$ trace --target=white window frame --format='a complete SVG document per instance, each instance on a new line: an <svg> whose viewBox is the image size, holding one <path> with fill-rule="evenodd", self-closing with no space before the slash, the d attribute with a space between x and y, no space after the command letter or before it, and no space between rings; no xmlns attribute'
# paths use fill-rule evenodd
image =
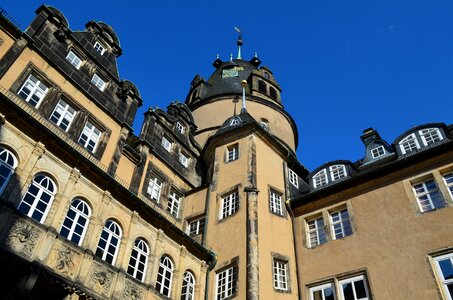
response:
<svg viewBox="0 0 453 300"><path fill-rule="evenodd" d="M239 207L239 196L237 191L233 191L226 195L226 196L222 197L220 213L219 214L219 219L223 219L230 216L234 214L238 211Z"/></svg>
<svg viewBox="0 0 453 300"><path fill-rule="evenodd" d="M358 276L352 277L340 280L338 282L340 292L340 296L341 300L345 300L343 292L342 285L345 284L351 283L353 288L353 292L354 300L369 300L370 298L366 279L364 275L360 275ZM367 297L364 297L358 298L356 289L355 284L355 283L361 281L363 281L363 285L365 290L366 296Z"/></svg>
<svg viewBox="0 0 453 300"><path fill-rule="evenodd" d="M65 131L66 132L68 131L76 114L76 110L72 106L62 99L60 99L54 109L49 119L59 127Z"/></svg>
<svg viewBox="0 0 453 300"><path fill-rule="evenodd" d="M201 217L199 218L198 218L189 222L187 232L190 236L196 236L204 233L204 228L206 219L204 218L206 217Z"/></svg>
<svg viewBox="0 0 453 300"><path fill-rule="evenodd" d="M193 274L189 271L185 271L185 272L183 276L183 280L181 294L181 300L194 300L195 298L195 278Z"/></svg>
<svg viewBox="0 0 453 300"><path fill-rule="evenodd" d="M443 174L443 178L444 182L448 189L451 197L453 198L453 172L448 172L450 173Z"/></svg>
<svg viewBox="0 0 453 300"><path fill-rule="evenodd" d="M181 200L182 197L178 195L175 191L171 191L169 197L167 205L167 210L169 213L177 218L178 219Z"/></svg>
<svg viewBox="0 0 453 300"><path fill-rule="evenodd" d="M43 223L46 218L54 199L57 192L57 188L55 182L49 177L43 174L36 174L33 180L30 184L17 209L28 216L41 223ZM36 194L31 193L37 188ZM40 209L44 206L44 210Z"/></svg>
<svg viewBox="0 0 453 300"><path fill-rule="evenodd" d="M312 287L309 288L310 300L315 300L314 295L315 292L321 291L321 300L325 300L326 298L326 290L329 289L332 291L332 296L333 294L334 299L336 299L335 294L335 289L332 283L328 283L324 284Z"/></svg>
<svg viewBox="0 0 453 300"><path fill-rule="evenodd" d="M353 234L353 230L351 221L351 217L348 209L346 208L342 208L329 212L330 223L331 235L333 240L340 239ZM343 218L343 214L342 214L345 210L348 214L347 218ZM346 226L350 226L350 232L348 232ZM338 219L334 221L335 216L338 216ZM337 232L342 234L339 235L341 236L337 236ZM341 231L336 231L336 228L340 230Z"/></svg>
<svg viewBox="0 0 453 300"><path fill-rule="evenodd" d="M147 194L158 203L159 203L163 185L163 180L162 180L156 176L151 177L149 180L147 191Z"/></svg>
<svg viewBox="0 0 453 300"><path fill-rule="evenodd" d="M420 148L420 146L415 134L416 133L413 133L407 136L399 142L399 145L402 152L404 154L414 151Z"/></svg>
<svg viewBox="0 0 453 300"><path fill-rule="evenodd" d="M343 178L347 177L347 174L345 165L339 164L335 165L333 165L329 166L329 170L332 180L333 181L337 181Z"/></svg>
<svg viewBox="0 0 453 300"><path fill-rule="evenodd" d="M236 292L237 280L237 266L232 266L216 274L216 287L215 292L216 290L215 299L220 300L226 299L233 296Z"/></svg>
<svg viewBox="0 0 453 300"><path fill-rule="evenodd" d="M70 50L67 55L66 58L67 61L71 63L76 69L79 69L82 63L82 61L79 56L75 54L72 50Z"/></svg>
<svg viewBox="0 0 453 300"><path fill-rule="evenodd" d="M239 144L235 144L227 147L226 162L229 162L237 160L239 157Z"/></svg>
<svg viewBox="0 0 453 300"><path fill-rule="evenodd" d="M106 81L103 80L98 74L94 73L92 78L91 81L100 91L104 91L104 90L106 86Z"/></svg>
<svg viewBox="0 0 453 300"><path fill-rule="evenodd" d="M99 143L102 132L93 124L89 121L87 121L81 134L78 140L79 143L90 152L95 153L97 149L97 147Z"/></svg>
<svg viewBox="0 0 453 300"><path fill-rule="evenodd" d="M176 130L182 134L184 134L185 127L179 122L176 122Z"/></svg>
<svg viewBox="0 0 453 300"><path fill-rule="evenodd" d="M329 181L327 176L327 172L326 169L322 169L313 176L312 179L313 184L314 188L315 188L326 185Z"/></svg>
<svg viewBox="0 0 453 300"><path fill-rule="evenodd" d="M306 220L307 241L307 245L310 249L311 248L318 246L327 242L327 234L326 225L323 216L319 216ZM322 233L324 236L323 240L322 238ZM318 224L322 222L322 225Z"/></svg>
<svg viewBox="0 0 453 300"><path fill-rule="evenodd" d="M274 258L273 261L273 284L275 289L281 291L288 291L289 289L289 284L288 261L287 261L280 259Z"/></svg>
<svg viewBox="0 0 453 300"><path fill-rule="evenodd" d="M433 256L435 273L439 283L442 285L441 289L444 296L446 300L453 300L453 295L450 295L448 287L448 285L453 285L453 278L451 279L445 279L444 275L440 266L440 261L449 260L450 263L453 267L453 253L449 253L440 256L434 257Z"/></svg>
<svg viewBox="0 0 453 300"><path fill-rule="evenodd" d="M270 211L274 214L278 215L283 216L283 215L282 194L271 189L269 191L269 199Z"/></svg>
<svg viewBox="0 0 453 300"><path fill-rule="evenodd" d="M91 214L91 210L89 206L86 202L79 198L74 198L72 201L65 218L60 229L60 235L80 246L82 243L86 233L89 223Z"/></svg>
<svg viewBox="0 0 453 300"><path fill-rule="evenodd" d="M173 274L173 270L174 268L172 260L167 256L162 256L162 257L159 264L158 275L156 282L156 290L163 295L170 298L172 284Z"/></svg>
<svg viewBox="0 0 453 300"><path fill-rule="evenodd" d="M188 165L189 159L187 155L186 155L182 152L179 153L179 158L178 158L180 163L185 167L189 166Z"/></svg>
<svg viewBox="0 0 453 300"><path fill-rule="evenodd" d="M434 143L442 140L443 138L440 132L439 128L426 128L418 131L421 138L422 142L424 146L427 146Z"/></svg>
<svg viewBox="0 0 453 300"><path fill-rule="evenodd" d="M6 172L0 172L0 195L2 195L14 173L16 168L18 164L18 160L17 159L13 153L7 149L0 147L0 170L5 170L6 168Z"/></svg>
<svg viewBox="0 0 453 300"><path fill-rule="evenodd" d="M39 107L47 93L49 89L44 83L36 77L30 74L18 92L18 96L19 95L24 98L24 100L35 108L39 108Z"/></svg>
<svg viewBox="0 0 453 300"><path fill-rule="evenodd" d="M376 147L372 149L371 150L372 158L375 159L382 156L386 153L385 149L383 145L381 145Z"/></svg>
<svg viewBox="0 0 453 300"><path fill-rule="evenodd" d="M161 142L161 143L163 147L166 151L170 152L172 147L172 143L169 139L164 136L163 135Z"/></svg>
<svg viewBox="0 0 453 300"><path fill-rule="evenodd" d="M288 168L288 177L289 181L294 187L299 188L298 175L292 170Z"/></svg>
<svg viewBox="0 0 453 300"><path fill-rule="evenodd" d="M106 48L103 44L98 41L96 41L93 47L94 49L102 55L105 53L106 49Z"/></svg>
<svg viewBox="0 0 453 300"><path fill-rule="evenodd" d="M134 245L131 254L127 270L127 273L138 280L144 282L148 264L149 251L149 247L145 240L141 238L137 238L134 242Z"/></svg>
<svg viewBox="0 0 453 300"><path fill-rule="evenodd" d="M445 207L446 203L435 180L431 178L422 182L419 182L412 185L413 191L417 199L417 202L421 212L425 212Z"/></svg>
<svg viewBox="0 0 453 300"><path fill-rule="evenodd" d="M100 258L104 261L113 265L114 265L117 257L120 243L122 235L122 232L120 227L115 221L111 220L107 220L100 235L99 242L97 246L95 255ZM105 243L105 248L102 247L101 243ZM113 250L113 253L110 251Z"/></svg>

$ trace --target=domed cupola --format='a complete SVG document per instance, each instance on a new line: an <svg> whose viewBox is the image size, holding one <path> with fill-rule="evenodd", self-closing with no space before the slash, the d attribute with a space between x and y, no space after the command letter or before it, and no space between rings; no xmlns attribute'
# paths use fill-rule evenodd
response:
<svg viewBox="0 0 453 300"><path fill-rule="evenodd" d="M209 135L219 129L225 119L231 116L237 108L238 99L245 93L247 100L248 113L252 115L254 119L261 123L275 136L283 141L295 152L297 144L297 128L292 118L284 109L281 99L281 89L269 68L261 66L261 62L256 53L250 60L242 59L241 51L243 43L241 33L237 41L238 51L236 59L231 55L229 61L222 61L218 55L213 64L215 70L207 81L197 74L191 82L191 87L185 102L192 111L199 130L196 135L197 142L203 145ZM244 92L242 84L243 80L247 83Z"/></svg>

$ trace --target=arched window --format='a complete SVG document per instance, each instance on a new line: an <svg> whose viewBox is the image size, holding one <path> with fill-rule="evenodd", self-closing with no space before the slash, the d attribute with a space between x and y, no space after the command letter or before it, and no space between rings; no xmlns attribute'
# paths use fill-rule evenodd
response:
<svg viewBox="0 0 453 300"><path fill-rule="evenodd" d="M119 243L122 235L120 227L117 223L111 220L107 220L102 231L96 251L96 256L109 263L113 265L115 262L118 252Z"/></svg>
<svg viewBox="0 0 453 300"><path fill-rule="evenodd" d="M275 88L271 87L269 87L269 94L271 98L277 100L277 92Z"/></svg>
<svg viewBox="0 0 453 300"><path fill-rule="evenodd" d="M41 223L43 222L50 208L55 195L57 190L56 185L53 180L46 176L42 174L37 174L34 178L18 207L18 210L23 213Z"/></svg>
<svg viewBox="0 0 453 300"><path fill-rule="evenodd" d="M149 252L149 248L146 242L142 238L137 238L134 243L134 245L129 262L127 273L143 283L147 267Z"/></svg>
<svg viewBox="0 0 453 300"><path fill-rule="evenodd" d="M18 163L16 158L13 154L13 153L8 150L1 147L0 148L0 195L2 194L11 178Z"/></svg>
<svg viewBox="0 0 453 300"><path fill-rule="evenodd" d="M181 295L181 300L193 300L194 298L195 284L195 279L193 275L190 271L186 271L184 274L183 279Z"/></svg>
<svg viewBox="0 0 453 300"><path fill-rule="evenodd" d="M258 90L263 93L267 94L267 87L264 81L260 80L258 80Z"/></svg>
<svg viewBox="0 0 453 300"><path fill-rule="evenodd" d="M90 208L87 203L80 199L75 198L72 202L61 228L60 235L61 235L76 244L81 245L87 229L91 212Z"/></svg>
<svg viewBox="0 0 453 300"><path fill-rule="evenodd" d="M419 144L414 133L411 134L407 136L399 142L399 145L402 152L404 154L408 153L417 149L420 148Z"/></svg>
<svg viewBox="0 0 453 300"><path fill-rule="evenodd" d="M172 281L173 271L173 264L170 258L166 256L163 256L160 261L160 262L157 279L156 284L156 290L160 292L162 294L168 297L170 297Z"/></svg>
<svg viewBox="0 0 453 300"><path fill-rule="evenodd" d="M313 176L313 182L314 188L316 188L327 184L328 182L327 176L326 169L323 169L317 173Z"/></svg>

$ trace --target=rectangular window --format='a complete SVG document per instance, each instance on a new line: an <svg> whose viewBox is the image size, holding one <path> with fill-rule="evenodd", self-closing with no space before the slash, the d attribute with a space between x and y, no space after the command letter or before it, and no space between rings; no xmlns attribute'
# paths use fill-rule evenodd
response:
<svg viewBox="0 0 453 300"><path fill-rule="evenodd" d="M237 144L230 146L227 147L227 162L233 161L238 159L239 155L239 145Z"/></svg>
<svg viewBox="0 0 453 300"><path fill-rule="evenodd" d="M448 254L437 257L434 258L435 264L435 269L436 277L438 277L439 281L442 286L442 292L446 299L451 300L453 299L453 253Z"/></svg>
<svg viewBox="0 0 453 300"><path fill-rule="evenodd" d="M106 84L104 80L100 78L97 74L94 74L91 80L91 81L99 90L104 91L104 89Z"/></svg>
<svg viewBox="0 0 453 300"><path fill-rule="evenodd" d="M385 150L383 146L382 145L377 147L371 150L372 158L377 158L385 154Z"/></svg>
<svg viewBox="0 0 453 300"><path fill-rule="evenodd" d="M101 133L102 132L91 123L87 122L79 138L78 142L89 151L93 153L96 151L96 148L100 139Z"/></svg>
<svg viewBox="0 0 453 300"><path fill-rule="evenodd" d="M176 125L176 130L182 134L184 133L184 126L179 122L177 122Z"/></svg>
<svg viewBox="0 0 453 300"><path fill-rule="evenodd" d="M103 55L106 49L106 47L102 45L102 44L97 41L96 41L94 45L94 49L102 55Z"/></svg>
<svg viewBox="0 0 453 300"><path fill-rule="evenodd" d="M315 247L319 245L327 242L326 228L324 223L324 219L322 217L318 217L318 218L313 219L306 222L307 226L307 235L308 247Z"/></svg>
<svg viewBox="0 0 453 300"><path fill-rule="evenodd" d="M204 230L205 222L205 218L203 217L198 219L197 219L190 222L189 224L188 231L189 235L193 237L198 235L203 234Z"/></svg>
<svg viewBox="0 0 453 300"><path fill-rule="evenodd" d="M299 187L298 178L297 174L292 170L290 169L288 169L288 175L290 183L297 188Z"/></svg>
<svg viewBox="0 0 453 300"><path fill-rule="evenodd" d="M189 159L184 153L180 152L179 155L179 160L182 165L186 167L188 166L188 163Z"/></svg>
<svg viewBox="0 0 453 300"><path fill-rule="evenodd" d="M226 299L233 296L236 292L237 280L237 267L234 266L227 269L216 274L216 300Z"/></svg>
<svg viewBox="0 0 453 300"><path fill-rule="evenodd" d="M181 197L178 195L173 191L171 191L168 201L167 207L167 211L171 214L176 217L178 217L180 205Z"/></svg>
<svg viewBox="0 0 453 300"><path fill-rule="evenodd" d="M72 107L67 103L61 99L60 99L50 117L50 120L65 131L67 131L71 123L74 118L76 112L74 108Z"/></svg>
<svg viewBox="0 0 453 300"><path fill-rule="evenodd" d="M39 80L33 75L29 75L29 76L17 94L21 97L27 102L34 107L38 108L41 102L48 91L48 87Z"/></svg>
<svg viewBox="0 0 453 300"><path fill-rule="evenodd" d="M165 137L162 137L162 139L161 143L165 150L167 150L169 153L171 150L172 143Z"/></svg>
<svg viewBox="0 0 453 300"><path fill-rule="evenodd" d="M348 236L352 234L352 227L350 222L348 210L347 209L343 209L341 210L335 211L330 213L332 236L333 239L340 239L346 236Z"/></svg>
<svg viewBox="0 0 453 300"><path fill-rule="evenodd" d="M449 190L450 196L453 197L453 171L452 173L444 174L443 176L445 183Z"/></svg>
<svg viewBox="0 0 453 300"><path fill-rule="evenodd" d="M69 50L68 56L67 54L66 59L77 69L79 69L81 65L82 61L81 60L74 52L70 51Z"/></svg>
<svg viewBox="0 0 453 300"><path fill-rule="evenodd" d="M273 276L274 288L278 290L284 291L288 291L289 290L288 285L288 262L286 261L281 260L277 259L274 259L273 264Z"/></svg>
<svg viewBox="0 0 453 300"><path fill-rule="evenodd" d="M334 291L332 285L332 283L326 283L328 284L318 285L320 286L311 287L309 290L310 296L310 300L335 300Z"/></svg>
<svg viewBox="0 0 453 300"><path fill-rule="evenodd" d="M429 181L419 183L413 185L413 190L416 196L421 212L424 212L445 207L445 202L442 196L439 191L437 186L434 180L427 180Z"/></svg>
<svg viewBox="0 0 453 300"><path fill-rule="evenodd" d="M282 200L282 196L281 194L276 192L277 191L270 190L269 195L269 199L270 211L275 214L282 216L283 214Z"/></svg>
<svg viewBox="0 0 453 300"><path fill-rule="evenodd" d="M365 300L370 299L365 280L364 275L354 277L345 279L339 281L340 293L342 297L341 299L348 300Z"/></svg>
<svg viewBox="0 0 453 300"><path fill-rule="evenodd" d="M147 191L147 194L151 196L151 198L157 202L158 203L160 199L161 192L163 183L159 178L155 177L154 177L149 180Z"/></svg>
<svg viewBox="0 0 453 300"><path fill-rule="evenodd" d="M239 204L238 193L235 191L222 198L220 214L219 219L222 219L232 215L237 212Z"/></svg>

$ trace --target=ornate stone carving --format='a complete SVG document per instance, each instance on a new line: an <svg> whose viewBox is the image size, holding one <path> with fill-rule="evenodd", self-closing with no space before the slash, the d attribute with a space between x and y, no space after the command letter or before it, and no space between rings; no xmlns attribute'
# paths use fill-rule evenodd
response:
<svg viewBox="0 0 453 300"><path fill-rule="evenodd" d="M8 231L6 240L6 244L17 253L22 255L28 258L31 258L39 237L39 233L37 229L30 225L19 221L12 224Z"/></svg>
<svg viewBox="0 0 453 300"><path fill-rule="evenodd" d="M91 271L89 286L95 291L95 292L104 296L107 297L109 296L109 292L112 285L113 279L113 273L105 269L100 266L94 265Z"/></svg>
<svg viewBox="0 0 453 300"><path fill-rule="evenodd" d="M55 34L56 39L60 41L60 42L64 42L68 37L70 32L68 28L64 26L60 26L58 30L56 30L54 34Z"/></svg>
<svg viewBox="0 0 453 300"><path fill-rule="evenodd" d="M74 263L75 252L73 251L69 248L62 248L58 250L58 256L56 261L56 265L55 269L61 273L71 276L75 274L74 273L75 261Z"/></svg>
<svg viewBox="0 0 453 300"><path fill-rule="evenodd" d="M143 299L143 291L134 284L128 281L125 282L124 292L122 296L122 299L129 300L139 300Z"/></svg>

